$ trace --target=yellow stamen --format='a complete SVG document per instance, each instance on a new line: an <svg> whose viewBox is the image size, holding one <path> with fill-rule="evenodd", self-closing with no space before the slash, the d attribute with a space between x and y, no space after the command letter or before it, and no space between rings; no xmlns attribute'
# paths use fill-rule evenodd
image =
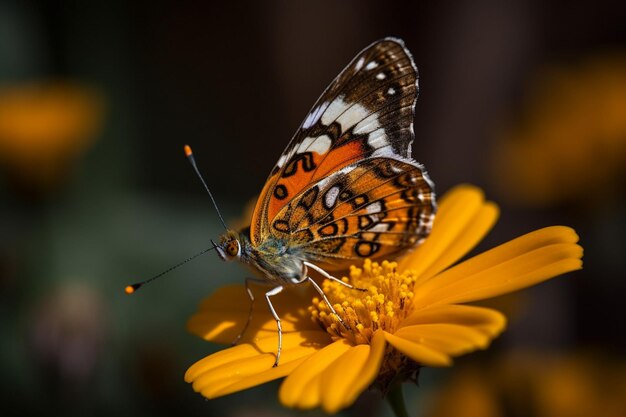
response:
<svg viewBox="0 0 626 417"><path fill-rule="evenodd" d="M400 273L396 271L397 266L395 262L384 261L380 264L366 260L362 268L351 267L349 280L344 277L342 281L347 282L359 288L366 288L368 291L357 291L330 280L325 280L321 286L333 305L335 309L347 325L347 329L341 325L325 303L316 297L309 308L312 319L327 331L334 340L347 339L354 344L364 344L369 343L375 331L381 329L394 333L402 321L412 311L409 305L413 295L413 287L415 283L415 278L410 270Z"/></svg>

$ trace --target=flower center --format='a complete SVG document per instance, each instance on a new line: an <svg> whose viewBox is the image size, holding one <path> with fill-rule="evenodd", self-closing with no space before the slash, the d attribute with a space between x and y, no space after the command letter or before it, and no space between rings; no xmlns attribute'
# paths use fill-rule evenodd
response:
<svg viewBox="0 0 626 417"><path fill-rule="evenodd" d="M396 270L398 263L385 261L380 264L366 259L362 268L350 267L350 280L343 278L343 282L348 282L358 288L366 288L367 292L349 288L336 282L327 279L322 284L322 289L329 299L337 313L343 320L346 326L342 325L321 297L315 297L309 309L313 320L326 330L334 340L347 339L354 344L368 344L376 330L382 329L392 333L396 330L401 322L411 311L410 304L413 297L413 289L415 282L415 277L410 270L399 274Z"/></svg>

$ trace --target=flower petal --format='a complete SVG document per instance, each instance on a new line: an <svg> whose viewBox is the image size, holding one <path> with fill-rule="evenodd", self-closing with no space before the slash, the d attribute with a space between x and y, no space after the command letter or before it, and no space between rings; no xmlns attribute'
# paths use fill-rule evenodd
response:
<svg viewBox="0 0 626 417"><path fill-rule="evenodd" d="M320 331L309 331L286 334L283 335L283 345L280 364L275 371L268 372L274 363L277 344L277 336L257 339L254 344L246 343L218 352L199 361L190 367L185 376L185 381L193 383L193 389L208 398L214 398L286 375L298 364L330 342L330 338L326 332Z"/></svg>
<svg viewBox="0 0 626 417"><path fill-rule="evenodd" d="M372 338L372 345L357 345L346 352L331 364L324 372L320 379L321 387L321 400L324 411L330 414L334 413L352 404L361 392L367 388L376 378L382 361L385 348L385 341L383 332L379 331Z"/></svg>
<svg viewBox="0 0 626 417"><path fill-rule="evenodd" d="M425 346L442 353L452 356L457 356L478 349L483 349L487 347L491 339L487 334L476 329L467 326L439 323L441 324L426 324L403 327L396 332L394 336Z"/></svg>
<svg viewBox="0 0 626 417"><path fill-rule="evenodd" d="M395 336L385 331L385 339L395 348L406 356L422 365L436 367L450 366L452 364L452 360L447 354L426 346L420 343L416 343L400 337Z"/></svg>
<svg viewBox="0 0 626 417"><path fill-rule="evenodd" d="M414 312L401 323L402 327L424 324L434 324L443 323L460 325L474 328L488 335L494 337L503 331L506 325L506 317L498 311L489 308L465 305L449 305L448 304L431 306Z"/></svg>
<svg viewBox="0 0 626 417"><path fill-rule="evenodd" d="M291 373L289 375L282 384L279 391L279 398L282 404L288 407L292 407L304 409L314 408L320 405L320 397L321 387L320 376L329 365L352 347L344 338L326 346L308 358Z"/></svg>
<svg viewBox="0 0 626 417"><path fill-rule="evenodd" d="M465 227L454 239L447 248L423 273L418 282L422 282L430 278L453 264L473 249L485 236L492 228L495 224L499 216L499 208L494 202L484 202L482 206L478 209L472 218Z"/></svg>
<svg viewBox="0 0 626 417"><path fill-rule="evenodd" d="M372 337L370 342L371 350L366 362L363 367L361 373L349 388L345 395L346 399L346 406L350 405L357 399L360 394L372 384L378 375L383 361L386 346L386 342L383 331L377 330Z"/></svg>
<svg viewBox="0 0 626 417"><path fill-rule="evenodd" d="M227 344L231 343L244 328L249 314L250 300L243 285L230 285L219 289L200 304L199 311L190 318L187 324L188 331L210 341ZM285 333L298 330L313 330L317 328L306 313L306 306L310 304L312 296L309 292L290 288L273 298ZM251 321L241 340L245 342L258 337L264 337L276 332L276 323L267 306L263 289L257 286L252 288L255 295L255 302Z"/></svg>
<svg viewBox="0 0 626 417"><path fill-rule="evenodd" d="M220 380L220 389L214 389L218 387L213 387L201 391L202 395L208 398L210 397L204 393L212 395L212 398L220 397L226 395L247 389L287 376L302 363L307 360L310 355L303 355L296 359L283 363L276 367L271 366L263 371L253 375L239 378L237 382L223 387Z"/></svg>
<svg viewBox="0 0 626 417"><path fill-rule="evenodd" d="M204 358L197 362L189 368L185 376L185 381L190 382L196 379L202 374L213 371L214 369L226 364L234 363L238 361L262 356L275 358L278 340L276 336L258 339L255 343L247 343L238 345L215 353ZM292 349L296 350L302 347L309 348L313 348L314 352L330 342L329 336L325 332L319 331L314 332L303 332L283 335L283 344L282 355ZM281 363L283 363L285 358L281 357ZM273 365L273 358L270 365Z"/></svg>
<svg viewBox="0 0 626 417"><path fill-rule="evenodd" d="M521 289L564 273L581 268L582 248L574 243L579 239L571 228L560 226L553 226L536 231L520 237L481 254L447 270L415 289L414 303L421 305L470 302L492 297Z"/></svg>
<svg viewBox="0 0 626 417"><path fill-rule="evenodd" d="M457 260L474 247L491 228L497 218L498 213L497 206L492 203L485 203L483 193L479 188L469 185L462 185L454 188L441 199L438 211L431 234L417 250L402 260L399 266L400 270L411 269L418 275L423 275L419 283L442 270Z"/></svg>

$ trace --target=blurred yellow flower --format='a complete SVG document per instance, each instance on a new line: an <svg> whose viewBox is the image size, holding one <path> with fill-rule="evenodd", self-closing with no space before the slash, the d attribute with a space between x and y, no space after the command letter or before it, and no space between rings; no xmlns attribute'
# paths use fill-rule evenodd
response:
<svg viewBox="0 0 626 417"><path fill-rule="evenodd" d="M595 57L575 67L555 68L542 72L528 93L521 123L506 126L499 134L493 152L493 177L503 194L516 203L528 205L548 205L566 201L591 201L606 194L620 192L626 161L626 53L614 53Z"/></svg>
<svg viewBox="0 0 626 417"><path fill-rule="evenodd" d="M598 354L568 354L560 355L537 351L518 351L499 358L489 365L466 366L453 375L434 397L432 409L426 414L433 417L505 417L511 415L510 410L515 410L515 415L542 417L585 417L589 416L620 417L626 415L626 403L623 396L626 391L626 362Z"/></svg>
<svg viewBox="0 0 626 417"><path fill-rule="evenodd" d="M265 306L255 310L252 321L240 344L208 356L191 366L184 377L196 391L208 398L214 398L252 387L285 376L278 397L285 406L305 409L321 407L328 413L333 413L352 404L366 388L373 386L385 393L394 385L407 379L414 379L421 366L449 366L454 356L485 348L505 327L505 316L492 309L462 304L496 296L518 290L581 267L582 248L576 244L579 238L571 228L560 226L549 227L527 234L452 267L481 240L494 224L498 215L497 205L485 201L481 190L471 186L459 186L444 196L431 234L422 245L400 262L365 262L362 268L351 268L349 282L368 291L351 291L336 283L324 281L323 288L338 312L349 325L349 330L340 325L324 303L306 288L296 288L276 296L274 304L283 320L283 344L280 366L273 368L276 346L276 323ZM249 302L243 285L233 285L221 289L205 300L187 325L190 331L209 341L230 343L246 323Z"/></svg>
<svg viewBox="0 0 626 417"><path fill-rule="evenodd" d="M101 127L103 112L103 102L100 95L88 88L66 83L46 83L4 87L0 89L0 162L17 181L44 189L55 185L63 178L74 159L85 151L92 142Z"/></svg>

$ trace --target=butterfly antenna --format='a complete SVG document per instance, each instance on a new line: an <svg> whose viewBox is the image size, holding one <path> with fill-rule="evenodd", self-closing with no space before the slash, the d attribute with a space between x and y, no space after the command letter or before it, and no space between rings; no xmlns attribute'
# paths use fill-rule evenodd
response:
<svg viewBox="0 0 626 417"><path fill-rule="evenodd" d="M191 148L189 145L185 145L184 148L185 154L203 185L207 192L215 208L221 222L225 230L229 230L220 212L216 202L212 194L205 181L198 168Z"/></svg>
<svg viewBox="0 0 626 417"><path fill-rule="evenodd" d="M125 287L125 292L130 295L146 284L176 269L190 261L200 256L209 251L216 249L216 246L214 242L212 242L213 246L203 250L200 252L173 266L153 277L144 281L132 284Z"/></svg>

